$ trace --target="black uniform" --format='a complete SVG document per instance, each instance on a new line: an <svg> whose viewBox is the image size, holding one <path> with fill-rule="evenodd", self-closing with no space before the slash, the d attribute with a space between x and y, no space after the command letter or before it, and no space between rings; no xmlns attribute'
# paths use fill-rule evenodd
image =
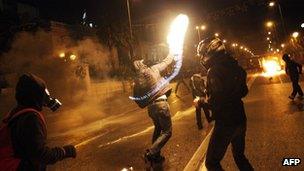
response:
<svg viewBox="0 0 304 171"><path fill-rule="evenodd" d="M246 117L242 100L241 100L249 92L246 83L246 73L229 54L222 53L221 56L217 56L209 63L210 65L207 76L207 88L208 102L211 107L213 117L215 121L215 126L208 147L206 159L206 166L208 170L223 170L220 164L220 162L223 158L229 144L232 143L232 150L234 159L239 169L249 171L253 169L244 154L245 147Z"/></svg>
<svg viewBox="0 0 304 171"><path fill-rule="evenodd" d="M285 66L286 74L288 74L290 78L290 79L292 82L293 90L291 95L290 98L294 98L298 93L300 95L298 96L303 96L303 92L298 82L299 82L299 74L303 73L302 72L302 65L288 58L288 60L286 60L286 68Z"/></svg>

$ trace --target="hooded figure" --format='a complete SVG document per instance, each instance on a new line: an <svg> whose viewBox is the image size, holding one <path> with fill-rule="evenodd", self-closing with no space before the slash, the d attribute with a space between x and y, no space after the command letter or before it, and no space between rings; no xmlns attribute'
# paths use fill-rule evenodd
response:
<svg viewBox="0 0 304 171"><path fill-rule="evenodd" d="M3 119L1 129L1 136L0 151L4 153L0 153L0 164L1 162L0 170L9 167L12 171L14 167L18 170L46 170L46 166L49 164L53 164L65 158L72 157L76 158L76 151L74 146L70 145L59 147L50 148L46 146L47 132L44 115L41 113L43 106L47 106L54 110L55 110L62 104L56 99L50 98L50 96L44 81L38 77L32 74L25 74L20 77L16 87L16 92L15 97L17 101L17 106ZM7 162L2 161L16 161L9 163L14 163L9 166L5 166Z"/></svg>
<svg viewBox="0 0 304 171"><path fill-rule="evenodd" d="M285 62L286 64L285 69L287 76L288 74L292 83L293 89L293 90L290 96L288 97L293 101L297 94L299 94L299 97L302 98L303 98L303 92L298 82L299 82L299 74L302 74L302 65L290 59L289 55L288 54L284 54L282 58Z"/></svg>
<svg viewBox="0 0 304 171"><path fill-rule="evenodd" d="M153 167L153 164L157 163L161 163L164 161L164 157L161 154L161 149L168 141L172 134L172 126L170 109L167 100L171 92L171 88L161 75L161 71L165 70L169 64L171 64L173 60L173 56L168 55L163 61L150 67L143 63L143 60L139 60L134 62L134 66L136 73L136 77L134 81L133 96L137 99L134 99L137 104L142 108L148 106L148 112L149 116L152 120L155 127L152 140L152 146L148 149L144 155L144 160L148 165Z"/></svg>
<svg viewBox="0 0 304 171"><path fill-rule="evenodd" d="M234 60L232 56L226 52L224 44L219 38L208 38L199 43L198 50L198 54L201 58L202 65L208 70L207 77L206 90L207 98L202 98L199 100L208 103L212 113L212 117L215 121L215 125L209 144L206 156L206 166L208 170L223 170L220 164L220 162L224 156L227 148L230 143L232 144L232 150L234 159L239 169L249 171L254 170L244 154L246 126L246 117L242 99L249 92L246 83L246 73L238 64L236 60Z"/></svg>

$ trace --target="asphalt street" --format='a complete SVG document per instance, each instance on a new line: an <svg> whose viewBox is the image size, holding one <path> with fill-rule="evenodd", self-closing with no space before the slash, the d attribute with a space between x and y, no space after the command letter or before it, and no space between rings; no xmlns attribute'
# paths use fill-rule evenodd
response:
<svg viewBox="0 0 304 171"><path fill-rule="evenodd" d="M80 104L73 106L68 105L53 115L47 112L48 132L48 145L53 146L58 145L73 144L77 146L78 155L76 159L70 159L62 161L48 168L48 170L121 170L124 168L132 167L136 170L144 170L144 163L141 157L143 153L151 144L151 137L153 130L152 122L148 116L146 109L139 109L136 104L128 99L128 93L120 94L112 97L105 102L101 103L98 101L98 97L92 97L88 100ZM297 167L291 168L282 167L282 159L285 157L298 157L304 160L304 117L303 112L298 108L301 107L300 100L292 102L287 98L290 93L291 85L286 75L281 75L270 80L261 76L257 76L253 82L248 96L244 99L246 111L248 118L248 127L246 141L247 142L246 153L249 159L256 170L304 170L304 164ZM173 93L170 97L169 101L171 110L173 125L173 134L169 142L164 148L163 153L167 158L164 165L164 170L183 170L211 129L211 125L209 125L204 121L204 129L200 131L197 128L195 122L195 112L192 106L192 97L182 84L178 93L179 98ZM222 163L225 170L237 170L229 148L228 151ZM1 112L6 111L13 106L11 97L2 95L0 100L6 103L0 104ZM248 80L252 79L251 75Z"/></svg>

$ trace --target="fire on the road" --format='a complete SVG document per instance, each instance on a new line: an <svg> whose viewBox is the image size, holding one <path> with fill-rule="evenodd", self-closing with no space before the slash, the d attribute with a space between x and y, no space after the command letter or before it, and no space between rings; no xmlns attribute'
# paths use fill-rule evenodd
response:
<svg viewBox="0 0 304 171"><path fill-rule="evenodd" d="M284 72L281 68L281 66L279 62L275 60L263 60L262 65L263 63L263 70L264 70L262 74L265 77L272 77L274 76L283 74Z"/></svg>

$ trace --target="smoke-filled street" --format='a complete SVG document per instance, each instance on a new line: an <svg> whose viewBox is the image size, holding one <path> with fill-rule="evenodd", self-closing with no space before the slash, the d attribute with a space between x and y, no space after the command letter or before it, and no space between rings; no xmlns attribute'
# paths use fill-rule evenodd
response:
<svg viewBox="0 0 304 171"><path fill-rule="evenodd" d="M144 169L144 162L142 158L142 153L151 143L151 135L153 131L153 126L147 114L146 110L140 109L128 99L127 94L122 92L117 92L117 94L110 98L104 103L111 103L111 107L104 109L102 103L95 103L91 104L90 101L97 95L91 95L91 98L83 103L76 106L63 108L55 113L48 113L47 117L49 133L48 136L48 144L52 146L71 143L77 146L78 153L77 160L68 160L60 162L56 165L49 167L49 170L120 170L124 168L132 167L136 170L140 170ZM250 89L249 95L245 99L245 105L248 118L248 126L246 154L257 170L268 170L272 168L276 170L288 170L281 166L282 159L289 156L303 158L303 149L302 151L304 130L300 121L303 116L299 100L292 102L287 99L290 87L288 79L285 75L274 77L270 82L268 78L252 74L248 78ZM182 170L190 161L196 151L211 129L212 125L208 126L205 120L203 130L198 130L195 121L195 110L191 102L191 96L185 87L182 86L178 92L180 99L173 94L169 101L172 113L173 129L173 134L172 139L165 147L163 153L167 156L164 166L164 170ZM235 170L236 166L232 161L232 155L229 148L227 154L222 163L229 170ZM6 94L1 96L1 101L4 100ZM296 170L301 170L304 168L299 166ZM191 161L200 163L199 161ZM8 107L1 107L1 109Z"/></svg>
<svg viewBox="0 0 304 171"><path fill-rule="evenodd" d="M42 0L0 0L0 171L132 171L144 170L149 171L235 171L304 170L304 93L302 89L304 85L303 69L304 59L304 0L194 0L113 0L109 1L91 0L82 1Z"/></svg>

